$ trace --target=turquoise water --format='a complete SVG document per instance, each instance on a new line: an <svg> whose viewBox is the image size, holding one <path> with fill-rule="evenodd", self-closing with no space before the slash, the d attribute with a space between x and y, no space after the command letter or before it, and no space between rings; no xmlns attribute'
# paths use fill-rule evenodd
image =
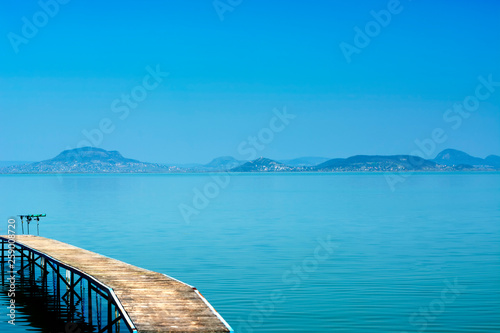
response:
<svg viewBox="0 0 500 333"><path fill-rule="evenodd" d="M383 174L258 174L234 175L230 177L202 174L162 175L82 175L64 176L38 175L0 176L0 201L1 233L5 233L8 217L19 214L47 213L40 226L40 235L53 238L143 267L170 275L197 287L237 332L498 332L500 328L500 173L415 173L391 191ZM48 332L29 321L31 317L20 312L15 327L7 324L6 309L8 299L6 293L0 293L0 332ZM196 211L187 222L179 210L179 204L190 205ZM210 197L193 203L194 192L206 188Z"/></svg>

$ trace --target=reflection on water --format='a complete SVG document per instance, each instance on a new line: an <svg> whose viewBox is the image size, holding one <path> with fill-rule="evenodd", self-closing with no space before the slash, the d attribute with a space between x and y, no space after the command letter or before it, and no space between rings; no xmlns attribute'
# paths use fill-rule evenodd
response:
<svg viewBox="0 0 500 333"><path fill-rule="evenodd" d="M2 271L0 293L0 301L4 306L6 312L2 319L9 323L0 331L4 333L21 331L22 327L29 327L29 332L54 333L75 333L98 332L106 325L107 311L106 301L93 292L92 299L88 299L88 284L84 281L76 286L73 307L71 304L67 286L61 280L58 287L56 272L49 268L47 276L43 279L40 268L34 269L32 265L28 265L24 270L20 270L22 261L16 260L15 270L11 271L9 265L1 265ZM128 332L127 328L123 325L114 327L112 332Z"/></svg>

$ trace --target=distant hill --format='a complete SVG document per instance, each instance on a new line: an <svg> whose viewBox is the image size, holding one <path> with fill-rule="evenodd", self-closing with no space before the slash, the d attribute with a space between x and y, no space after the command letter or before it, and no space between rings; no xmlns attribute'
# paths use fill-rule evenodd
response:
<svg viewBox="0 0 500 333"><path fill-rule="evenodd" d="M99 148L89 147L77 148L79 149L66 150L62 152L54 158L40 162L41 163L55 163L59 162L66 163L102 163L117 164L136 163L140 163L138 160L125 158L117 151L107 151L103 149Z"/></svg>
<svg viewBox="0 0 500 333"><path fill-rule="evenodd" d="M242 165L246 161L241 161L237 160L233 157L229 156L223 156L214 159L206 164L193 163L183 164L178 164L175 166L187 172L212 172L227 171L235 167Z"/></svg>
<svg viewBox="0 0 500 333"><path fill-rule="evenodd" d="M489 155L484 159L487 164L492 166L496 168L500 168L500 156L494 155Z"/></svg>
<svg viewBox="0 0 500 333"><path fill-rule="evenodd" d="M289 166L296 167L310 167L318 165L325 162L329 160L329 158L319 157L301 157L299 158L287 160L280 160L279 162Z"/></svg>
<svg viewBox="0 0 500 333"><path fill-rule="evenodd" d="M416 156L406 155L378 156L380 155L358 155L343 159L339 158L330 160L315 167L314 169L318 171L399 171L436 170L436 163Z"/></svg>
<svg viewBox="0 0 500 333"><path fill-rule="evenodd" d="M432 160L437 163L437 164L451 166L466 165L478 167L485 167L489 166L495 168L500 168L500 156L491 155L484 159L472 156L462 151L457 150L453 149L445 149L436 156L437 157Z"/></svg>
<svg viewBox="0 0 500 333"><path fill-rule="evenodd" d="M204 169L216 171L223 171L232 169L241 165L245 163L244 161L240 161L230 156L222 156L224 157L219 157L214 159L209 163L202 166Z"/></svg>
<svg viewBox="0 0 500 333"><path fill-rule="evenodd" d="M147 172L164 172L173 171L169 167L159 164L141 162L137 160L125 158L118 151L107 151L103 149L90 147L77 148L79 149L66 150L55 157L51 159L29 164L12 166L0 169L0 173L124 173Z"/></svg>
<svg viewBox="0 0 500 333"><path fill-rule="evenodd" d="M445 149L438 154L433 160L435 162L442 165L446 165L450 166L463 164L468 165L484 165L484 160L480 158L474 157L462 151L457 150L453 149Z"/></svg>
<svg viewBox="0 0 500 333"><path fill-rule="evenodd" d="M273 172L294 171L295 168L288 166L276 161L266 158L261 157L261 158L245 163L242 165L231 169L232 172Z"/></svg>

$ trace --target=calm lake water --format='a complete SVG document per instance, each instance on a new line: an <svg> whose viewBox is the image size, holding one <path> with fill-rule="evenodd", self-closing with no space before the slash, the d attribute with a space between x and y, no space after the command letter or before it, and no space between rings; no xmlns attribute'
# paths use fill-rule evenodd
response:
<svg viewBox="0 0 500 333"><path fill-rule="evenodd" d="M470 332L500 332L500 173L415 173L391 191L383 174L340 173L336 174L252 174L231 176L199 174L165 175L74 175L68 176L36 175L0 176L0 233L5 234L8 217L20 214L47 213L40 225L40 235L72 244L142 267L167 274L197 287L237 332ZM8 301L5 284L0 291L0 332L50 332L48 328L32 319L43 314L42 308L19 304L15 326L8 324L6 314ZM208 190L209 198L202 198L199 193ZM189 218L184 218L178 207L182 207ZM36 223L30 228L36 232Z"/></svg>

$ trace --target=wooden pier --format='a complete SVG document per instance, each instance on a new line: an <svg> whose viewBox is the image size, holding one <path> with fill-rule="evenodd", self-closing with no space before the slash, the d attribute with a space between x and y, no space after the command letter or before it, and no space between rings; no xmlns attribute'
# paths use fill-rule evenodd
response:
<svg viewBox="0 0 500 333"><path fill-rule="evenodd" d="M0 236L2 244L2 263L7 263L9 258L7 256L9 248L15 247L21 261L21 269L30 265L40 267L43 276L47 275L48 267L52 268L60 278L57 282L59 287L60 280L65 284L69 290L67 297L74 297L75 286L85 280L88 286L89 297L92 290L108 300L108 324L101 332L112 332L112 327L119 321L124 321L131 332L146 333L177 332L234 332L231 328L200 293L193 287L166 275L141 268L58 241L37 236L25 235L16 235L15 238L4 236ZM68 278L64 278L60 271L62 269L66 270ZM115 307L115 312L119 315L112 316L111 304ZM90 321L92 322L92 311L90 311ZM80 298L84 295L75 295Z"/></svg>

